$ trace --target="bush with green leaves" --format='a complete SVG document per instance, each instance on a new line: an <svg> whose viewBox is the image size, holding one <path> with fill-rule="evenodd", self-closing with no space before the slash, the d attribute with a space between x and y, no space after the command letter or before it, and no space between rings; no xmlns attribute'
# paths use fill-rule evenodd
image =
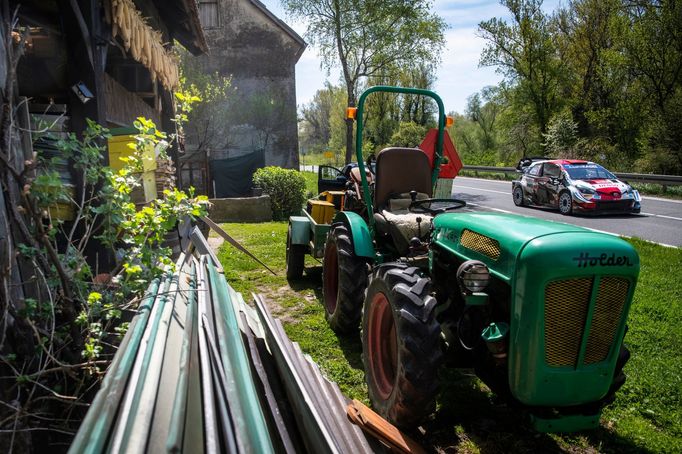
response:
<svg viewBox="0 0 682 454"><path fill-rule="evenodd" d="M253 180L254 186L262 188L263 192L269 195L271 199L271 204L274 220L285 220L289 215L298 215L305 201L305 193L306 183L304 177L298 170L286 169L275 166L269 166L257 170L253 176Z"/></svg>

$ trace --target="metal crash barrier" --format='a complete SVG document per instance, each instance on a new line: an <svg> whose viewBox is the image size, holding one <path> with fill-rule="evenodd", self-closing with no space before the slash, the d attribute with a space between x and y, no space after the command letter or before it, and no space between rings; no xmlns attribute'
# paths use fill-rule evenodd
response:
<svg viewBox="0 0 682 454"><path fill-rule="evenodd" d="M69 451L75 453L211 452L260 453L278 452L357 453L381 450L380 445L347 419L346 410L349 400L342 395L337 385L323 377L318 367L286 335L279 321L273 318L262 298L255 297L255 309L246 304L243 298L227 282L217 261L199 230L195 228L188 246L177 261L176 269L151 283Z"/></svg>

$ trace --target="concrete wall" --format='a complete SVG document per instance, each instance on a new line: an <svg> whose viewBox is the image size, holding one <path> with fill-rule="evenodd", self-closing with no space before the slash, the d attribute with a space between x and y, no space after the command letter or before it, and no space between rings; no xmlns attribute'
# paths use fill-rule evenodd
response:
<svg viewBox="0 0 682 454"><path fill-rule="evenodd" d="M259 149L265 149L265 164L293 168L298 168L298 142L295 79L295 65L305 45L289 33L274 19L261 9L262 5L250 0L219 0L219 19L217 27L204 29L209 47L209 54L198 58L198 63L205 72L232 76L232 95L229 102L229 128L219 133L226 136L217 142L224 145L210 151L211 159L220 159L237 156ZM188 136L188 149L193 141Z"/></svg>
<svg viewBox="0 0 682 454"><path fill-rule="evenodd" d="M272 220L271 200L267 194L259 197L210 199L212 205L209 211L209 216L215 223L232 222L266 222Z"/></svg>

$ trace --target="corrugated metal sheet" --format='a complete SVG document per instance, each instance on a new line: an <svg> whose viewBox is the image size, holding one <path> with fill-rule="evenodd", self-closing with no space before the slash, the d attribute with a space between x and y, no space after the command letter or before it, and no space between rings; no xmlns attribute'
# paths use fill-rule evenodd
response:
<svg viewBox="0 0 682 454"><path fill-rule="evenodd" d="M70 449L71 453L134 452L240 453L297 452L361 453L374 451L379 446L370 444L360 429L349 422L346 416L347 399L342 395L337 385L324 378L319 369L286 335L280 323L272 317L261 298L256 297L257 311L247 305L241 295L229 286L216 259L199 230L194 230L188 250L180 256L175 273L169 273L151 283L94 401Z"/></svg>

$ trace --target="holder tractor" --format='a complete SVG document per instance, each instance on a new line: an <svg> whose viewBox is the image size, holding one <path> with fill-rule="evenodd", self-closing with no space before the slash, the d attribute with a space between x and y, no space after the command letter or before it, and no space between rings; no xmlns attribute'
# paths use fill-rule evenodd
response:
<svg viewBox="0 0 682 454"><path fill-rule="evenodd" d="M496 394L528 410L533 428L543 432L566 432L597 427L602 408L609 403L626 379L622 370L630 355L623 344L627 317L639 273L639 258L634 248L620 238L570 225L514 215L463 210L464 201L432 198L442 159L446 118L442 101L434 92L419 89L379 86L368 89L360 97L357 109L349 109L348 115L355 119L357 164L344 192L324 193L323 200L312 200L301 216L291 217L287 242L287 276L294 279L302 274L305 253L323 259L323 305L329 325L338 333L349 333L361 328L364 367L370 399L375 410L391 422L403 427L415 426L434 410L439 384L439 370L448 356L448 364L471 369ZM386 148L376 155L376 173L368 172L362 160L363 107L367 96L377 91L427 96L438 104L438 133L432 165L426 153L416 148Z"/></svg>

